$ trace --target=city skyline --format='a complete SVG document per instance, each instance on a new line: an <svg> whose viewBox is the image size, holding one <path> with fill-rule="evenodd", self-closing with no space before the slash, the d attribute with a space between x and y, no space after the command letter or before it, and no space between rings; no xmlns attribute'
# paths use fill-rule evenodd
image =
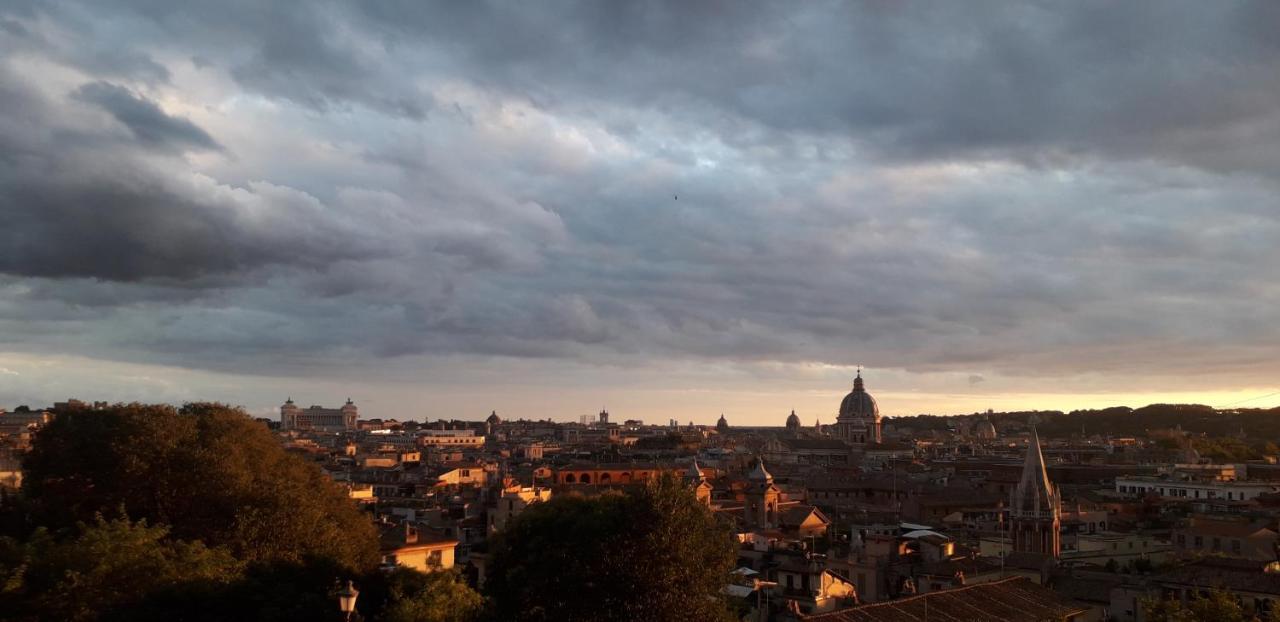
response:
<svg viewBox="0 0 1280 622"><path fill-rule="evenodd" d="M1280 290L1271 274L1279 263L1280 49L1274 45L1275 4L1031 4L992 10L873 3L732 10L714 3L424 7L313 2L308 7L176 3L168 11L122 2L14 2L0 11L0 346L0 408L72 398L141 402L227 401L265 417L287 397L329 406L352 396L371 417L481 418L492 409L518 417L572 420L605 407L623 418L778 426L789 411L829 423L860 364L886 416L1175 403L1252 407L1279 405Z"/></svg>
<svg viewBox="0 0 1280 622"><path fill-rule="evenodd" d="M774 390L716 390L687 386L643 390L642 400L620 389L579 389L570 396L559 395L535 400L492 396L493 383L486 379L427 395L389 383L367 394L334 387L341 379L321 379L314 381L285 381L272 377L229 377L201 393L190 389L191 380L179 376L160 385L169 391L154 400L175 404L211 400L245 407L255 417L279 418L279 405L290 398L303 407L314 405L335 407L352 398L360 407L362 417L395 418L402 420L482 420L493 410L505 418L546 419L572 423L585 416L593 419L601 409L608 410L616 421L632 418L659 425L673 418L682 424L713 425L722 413L736 426L780 426L793 409L806 425L834 423L841 398L849 391L852 380L840 381L842 370L828 370L804 380L791 379L787 386ZM868 391L878 398L885 418L924 414L946 416L978 413L1033 410L1064 411L1126 406L1135 408L1157 403L1202 404L1218 408L1270 408L1278 398L1274 393L1189 391L1178 392L1062 394L1058 393L1006 394L996 397L980 392L928 393L909 386L897 389L881 388L881 381L889 378L909 383L917 379L907 374L866 370ZM0 409L24 405L43 407L69 398L115 402L141 401L109 377L98 378L100 390L61 396L52 388L45 397L0 404ZM93 387L96 379L86 378L76 386ZM279 392L276 382L300 390ZM57 366L47 369L58 375ZM955 384L953 378L941 382Z"/></svg>

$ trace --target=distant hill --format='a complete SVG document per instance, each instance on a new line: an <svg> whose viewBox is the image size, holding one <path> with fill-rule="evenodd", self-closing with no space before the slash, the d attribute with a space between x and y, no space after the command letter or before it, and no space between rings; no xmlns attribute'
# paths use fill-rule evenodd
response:
<svg viewBox="0 0 1280 622"><path fill-rule="evenodd" d="M986 414L997 426L1014 423L1026 424L1033 415L1038 418L1037 430L1046 437L1066 437L1080 435L1107 434L1121 436L1140 436L1152 430L1179 428L1186 432L1217 437L1242 435L1250 441L1280 441L1280 408L1264 409L1216 409L1202 404L1153 404L1139 408L1119 406L1096 410L1056 411L995 412ZM967 424L984 414L976 413L969 415L945 416L923 415L895 418L891 420L895 426L908 427L919 430L940 429Z"/></svg>

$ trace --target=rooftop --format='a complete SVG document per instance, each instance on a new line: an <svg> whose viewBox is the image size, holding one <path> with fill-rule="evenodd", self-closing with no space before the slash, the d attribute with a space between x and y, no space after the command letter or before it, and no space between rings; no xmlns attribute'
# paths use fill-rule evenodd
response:
<svg viewBox="0 0 1280 622"><path fill-rule="evenodd" d="M931 620L940 621L1003 622L1041 622L1047 620L1060 620L1085 612L1085 608L1073 605L1049 589L1042 587L1023 577L1016 577L997 581L972 585L890 601L866 605L831 613L805 617L804 619L828 622L886 622Z"/></svg>

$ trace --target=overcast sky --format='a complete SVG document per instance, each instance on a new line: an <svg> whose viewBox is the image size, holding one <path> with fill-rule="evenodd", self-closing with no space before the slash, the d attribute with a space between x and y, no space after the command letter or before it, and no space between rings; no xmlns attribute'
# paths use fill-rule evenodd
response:
<svg viewBox="0 0 1280 622"><path fill-rule="evenodd" d="M777 3L711 2L241 2L0 0L0 407L70 398L145 401L224 400L267 414L285 399L332 405L351 396L367 416L480 418L495 408L505 416L569 419L607 407L616 418L781 424L789 410L829 423L859 364L885 415L1185 401L1267 407L1279 402L1280 344L1280 2Z"/></svg>

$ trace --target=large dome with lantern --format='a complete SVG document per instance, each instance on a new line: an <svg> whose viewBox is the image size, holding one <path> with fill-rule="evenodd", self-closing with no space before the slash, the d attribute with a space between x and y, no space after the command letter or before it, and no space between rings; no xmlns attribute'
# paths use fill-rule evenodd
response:
<svg viewBox="0 0 1280 622"><path fill-rule="evenodd" d="M860 371L855 379L853 389L842 401L838 415L839 420L864 419L874 419L879 418L878 406L873 396L866 392Z"/></svg>
<svg viewBox="0 0 1280 622"><path fill-rule="evenodd" d="M876 400L867 392L859 369L851 392L845 396L841 403L836 423L833 427L834 436L843 440L856 448L860 448L880 443L882 439L882 427L880 414Z"/></svg>

